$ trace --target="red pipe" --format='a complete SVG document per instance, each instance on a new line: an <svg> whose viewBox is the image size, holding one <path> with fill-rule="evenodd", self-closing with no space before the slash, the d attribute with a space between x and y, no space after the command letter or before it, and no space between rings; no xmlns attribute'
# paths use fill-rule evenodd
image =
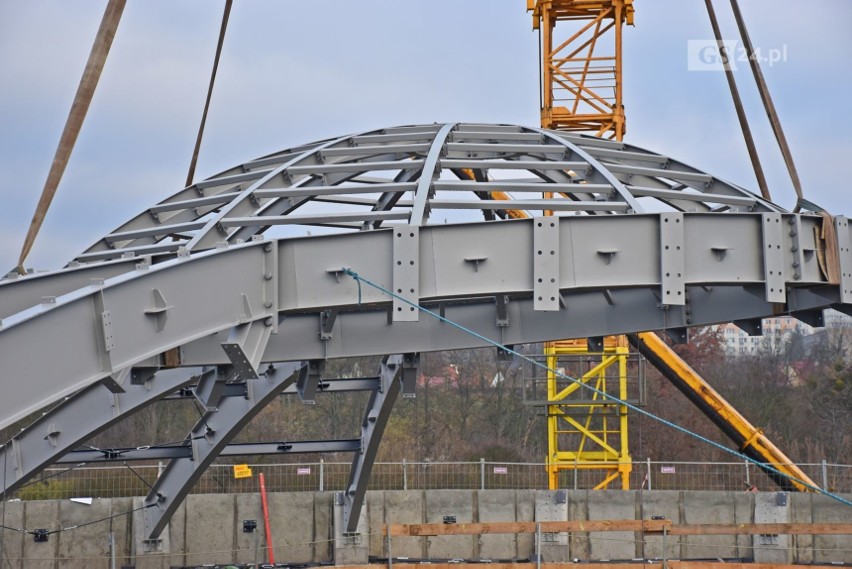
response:
<svg viewBox="0 0 852 569"><path fill-rule="evenodd" d="M259 477L260 491L263 514L267 548L268 554L268 560L269 564L275 564L271 530L269 518L267 498L265 485L264 474L260 472Z"/></svg>

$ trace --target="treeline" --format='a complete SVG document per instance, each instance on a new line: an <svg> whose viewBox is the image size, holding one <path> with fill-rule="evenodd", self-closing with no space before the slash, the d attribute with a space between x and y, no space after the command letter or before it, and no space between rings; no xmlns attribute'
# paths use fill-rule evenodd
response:
<svg viewBox="0 0 852 569"><path fill-rule="evenodd" d="M381 446L379 460L444 461L477 460L544 462L547 450L545 407L534 405L547 397L543 390L545 371L516 358L504 361L492 348L422 354L416 398L397 401ZM726 358L720 338L708 328L694 334L689 344L675 347L727 400L796 462L849 462L852 444L852 342L846 330L826 330L817 340L794 337L780 352ZM288 441L357 438L368 393L319 394L315 405L305 405L295 396L280 396L245 427L237 441ZM89 447L106 448L178 443L201 416L199 408L190 400L158 402L89 442ZM633 414L630 419L631 453L634 459L705 461L730 459L721 451L651 419ZM697 409L650 365L645 365L645 410L730 447L722 435ZM325 377L356 377L375 374L379 361L376 357L328 362ZM539 357L542 345L523 346L523 352L530 357ZM632 363L631 374L639 368ZM305 461L302 455L291 459ZM281 456L266 459L280 461Z"/></svg>

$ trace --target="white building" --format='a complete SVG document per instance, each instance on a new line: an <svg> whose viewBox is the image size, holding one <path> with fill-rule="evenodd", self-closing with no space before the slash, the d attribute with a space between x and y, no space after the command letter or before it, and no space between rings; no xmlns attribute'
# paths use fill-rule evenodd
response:
<svg viewBox="0 0 852 569"><path fill-rule="evenodd" d="M782 350L793 334L797 333L807 337L824 328L815 328L792 317L765 318L762 322L763 336L751 336L733 324L724 324L711 327L720 332L724 346L726 354L732 356L755 355L762 353L776 353ZM825 328L852 328L852 317L833 310L826 310L823 315Z"/></svg>

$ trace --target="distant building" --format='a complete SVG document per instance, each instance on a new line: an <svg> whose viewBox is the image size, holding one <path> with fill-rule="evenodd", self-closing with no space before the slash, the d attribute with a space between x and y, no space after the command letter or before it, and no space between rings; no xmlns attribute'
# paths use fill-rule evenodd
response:
<svg viewBox="0 0 852 569"><path fill-rule="evenodd" d="M777 353L785 349L786 345L794 335L798 334L806 338L825 329L836 328L852 328L852 317L833 310L826 310L823 315L825 328L815 328L789 316L765 319L762 322L763 336L751 336L733 324L724 324L711 327L720 333L726 354L730 356L736 356L757 355L763 353Z"/></svg>

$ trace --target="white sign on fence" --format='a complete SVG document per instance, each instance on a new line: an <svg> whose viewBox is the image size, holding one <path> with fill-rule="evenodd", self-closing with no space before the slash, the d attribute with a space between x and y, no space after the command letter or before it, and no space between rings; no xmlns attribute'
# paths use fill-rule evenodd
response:
<svg viewBox="0 0 852 569"><path fill-rule="evenodd" d="M508 472L508 468L506 467L499 467L495 466L493 469L493 473L496 474L507 474Z"/></svg>
<svg viewBox="0 0 852 569"><path fill-rule="evenodd" d="M668 474L672 474L676 473L676 467L674 466L661 466L660 471L661 473Z"/></svg>
<svg viewBox="0 0 852 569"><path fill-rule="evenodd" d="M297 475L310 475L311 473L311 468L309 467L300 467L298 468L297 469Z"/></svg>

